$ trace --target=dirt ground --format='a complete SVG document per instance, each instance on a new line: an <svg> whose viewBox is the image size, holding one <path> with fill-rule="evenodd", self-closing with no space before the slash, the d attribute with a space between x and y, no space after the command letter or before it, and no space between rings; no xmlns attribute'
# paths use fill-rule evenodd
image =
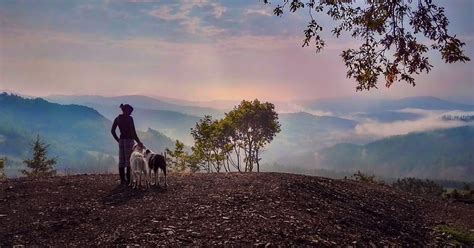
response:
<svg viewBox="0 0 474 248"><path fill-rule="evenodd" d="M0 182L0 246L23 245L56 246L110 246L121 247L138 245L153 246L302 246L348 246L363 247L389 245L416 246L449 244L449 236L433 231L435 226L446 225L467 230L474 230L474 206L443 200L427 199L396 191L387 186L365 184L348 180L334 180L325 178L276 173L222 173L211 174L170 175L168 189L158 187L147 190L136 190L118 186L118 175L84 175L48 178L36 180L18 179Z"/></svg>

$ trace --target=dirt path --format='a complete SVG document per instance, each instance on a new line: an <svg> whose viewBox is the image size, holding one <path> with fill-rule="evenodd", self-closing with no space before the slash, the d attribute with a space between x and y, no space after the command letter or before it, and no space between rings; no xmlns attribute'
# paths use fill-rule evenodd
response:
<svg viewBox="0 0 474 248"><path fill-rule="evenodd" d="M234 245L245 246L308 245L329 246L354 244L358 246L383 245L439 245L446 240L432 228L439 225L454 225L468 230L474 228L474 206L422 198L395 191L386 186L361 184L357 182L278 173L251 173L247 174L231 173L227 174L217 174L171 175L169 189L134 190L117 186L117 175L96 175L60 177L32 181L23 179L0 182L0 246L23 245L82 246L94 245L99 246L154 245L175 246L190 245L207 246Z"/></svg>

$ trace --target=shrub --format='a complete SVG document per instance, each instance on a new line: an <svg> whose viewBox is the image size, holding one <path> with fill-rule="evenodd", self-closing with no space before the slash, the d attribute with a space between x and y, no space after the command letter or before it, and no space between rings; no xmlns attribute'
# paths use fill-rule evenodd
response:
<svg viewBox="0 0 474 248"><path fill-rule="evenodd" d="M467 203L474 203L474 197L473 190L467 191L465 190L461 190L455 189L450 192L445 193L445 197L448 198L460 201Z"/></svg>
<svg viewBox="0 0 474 248"><path fill-rule="evenodd" d="M4 172L6 165L7 159L5 156L4 158L0 158L0 180L5 179L6 175L5 177L5 172Z"/></svg>
<svg viewBox="0 0 474 248"><path fill-rule="evenodd" d="M471 191L470 185L467 183L463 183L463 190L467 191Z"/></svg>
<svg viewBox="0 0 474 248"><path fill-rule="evenodd" d="M430 180L425 180L414 178L402 178L404 179L399 179L395 182L392 185L392 187L403 191L412 193L416 194L434 196L441 196L443 192L443 187Z"/></svg>
<svg viewBox="0 0 474 248"><path fill-rule="evenodd" d="M462 247L464 243L465 244L470 244L474 243L474 233L469 231L464 231L457 228L450 226L442 225L436 227L435 230L439 232L443 233L449 236L457 242L456 246Z"/></svg>
<svg viewBox="0 0 474 248"><path fill-rule="evenodd" d="M369 176L359 171L353 175L353 179L354 177L356 181L367 183L379 183L376 180L374 175Z"/></svg>

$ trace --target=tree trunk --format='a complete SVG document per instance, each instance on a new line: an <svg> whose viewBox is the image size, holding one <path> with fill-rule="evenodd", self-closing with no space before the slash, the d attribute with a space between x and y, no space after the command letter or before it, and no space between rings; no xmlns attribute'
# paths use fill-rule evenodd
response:
<svg viewBox="0 0 474 248"><path fill-rule="evenodd" d="M253 170L253 150L252 150L253 148L251 140L249 143L249 157L248 161L249 165L248 168L249 166L249 172L252 172Z"/></svg>
<svg viewBox="0 0 474 248"><path fill-rule="evenodd" d="M257 172L260 172L259 167L259 149L256 149L255 159L256 159L257 168Z"/></svg>

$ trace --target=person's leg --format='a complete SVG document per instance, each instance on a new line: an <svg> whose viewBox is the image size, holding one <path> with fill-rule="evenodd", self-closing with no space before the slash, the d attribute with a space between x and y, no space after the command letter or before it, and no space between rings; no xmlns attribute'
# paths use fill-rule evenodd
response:
<svg viewBox="0 0 474 248"><path fill-rule="evenodd" d="M126 172L126 180L128 184L130 183L131 179L131 171L130 166L126 167L125 166Z"/></svg>
<svg viewBox="0 0 474 248"><path fill-rule="evenodd" d="M135 140L130 140L126 139L128 140L124 140L124 166L126 169L126 180L129 185L130 183L131 177L130 158L133 151L134 141Z"/></svg>
<svg viewBox="0 0 474 248"><path fill-rule="evenodd" d="M119 167L119 172L121 184L126 184L126 177L125 168L123 167Z"/></svg>
<svg viewBox="0 0 474 248"><path fill-rule="evenodd" d="M121 184L125 184L126 183L125 172L125 153L124 151L125 149L123 140L120 140L119 143L119 172Z"/></svg>

